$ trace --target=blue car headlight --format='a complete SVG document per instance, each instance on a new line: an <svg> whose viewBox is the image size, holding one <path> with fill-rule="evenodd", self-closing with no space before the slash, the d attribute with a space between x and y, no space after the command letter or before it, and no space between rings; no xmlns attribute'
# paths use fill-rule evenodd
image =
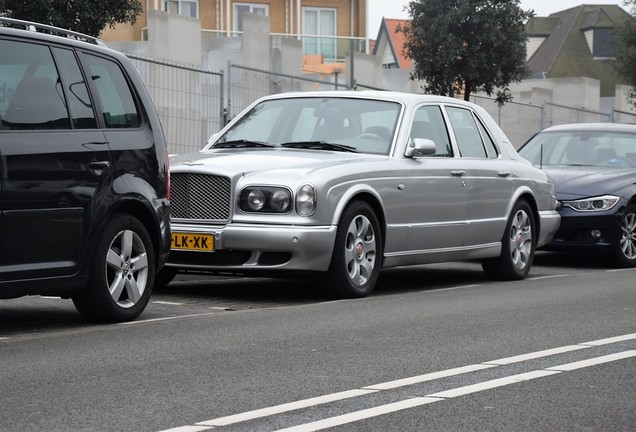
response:
<svg viewBox="0 0 636 432"><path fill-rule="evenodd" d="M261 186L251 186L243 189L240 194L239 201L239 207L242 211L247 212L274 213L287 213L291 211L292 196L289 190L281 187Z"/></svg>
<svg viewBox="0 0 636 432"><path fill-rule="evenodd" d="M612 195L605 195L603 196L593 197L577 200L562 201L562 206L571 208L576 211L585 212L606 211L611 209L619 202L620 198Z"/></svg>

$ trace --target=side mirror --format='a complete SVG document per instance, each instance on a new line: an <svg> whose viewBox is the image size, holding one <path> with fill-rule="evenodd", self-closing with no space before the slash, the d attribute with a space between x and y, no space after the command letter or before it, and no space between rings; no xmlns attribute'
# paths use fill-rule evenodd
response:
<svg viewBox="0 0 636 432"><path fill-rule="evenodd" d="M429 139L419 138L413 138L408 140L409 141L405 155L407 157L412 158L420 156L432 155L436 153L437 149L436 145L433 141Z"/></svg>

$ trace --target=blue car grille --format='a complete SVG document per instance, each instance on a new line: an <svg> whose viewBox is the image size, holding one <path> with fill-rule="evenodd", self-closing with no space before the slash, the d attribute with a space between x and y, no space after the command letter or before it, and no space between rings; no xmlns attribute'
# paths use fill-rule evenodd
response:
<svg viewBox="0 0 636 432"><path fill-rule="evenodd" d="M221 176L190 173L171 173L171 219L187 219L201 221L214 221L223 222L228 220L230 216L231 200L231 182L229 178Z"/></svg>

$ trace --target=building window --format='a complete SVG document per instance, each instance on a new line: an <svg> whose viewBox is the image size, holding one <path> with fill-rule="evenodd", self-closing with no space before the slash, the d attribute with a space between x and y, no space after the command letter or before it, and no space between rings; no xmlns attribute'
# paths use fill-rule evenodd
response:
<svg viewBox="0 0 636 432"><path fill-rule="evenodd" d="M182 15L193 18L199 18L198 7L198 0L164 0L162 4L162 10L169 13Z"/></svg>
<svg viewBox="0 0 636 432"><path fill-rule="evenodd" d="M234 13L233 30L236 31L241 32L244 30L243 25L243 15L246 13L250 13L257 14L265 16L269 16L269 5L258 4L240 3L234 3Z"/></svg>
<svg viewBox="0 0 636 432"><path fill-rule="evenodd" d="M615 57L614 48L612 43L613 35L613 29L594 29L593 34L593 58L605 58L607 59Z"/></svg>
<svg viewBox="0 0 636 432"><path fill-rule="evenodd" d="M337 58L336 41L336 9L312 8L303 8L303 53L307 55L320 54L326 59L333 60Z"/></svg>

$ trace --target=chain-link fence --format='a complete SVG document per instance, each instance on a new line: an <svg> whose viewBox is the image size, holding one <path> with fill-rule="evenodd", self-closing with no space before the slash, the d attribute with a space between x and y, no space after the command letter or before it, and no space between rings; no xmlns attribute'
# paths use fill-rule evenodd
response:
<svg viewBox="0 0 636 432"><path fill-rule="evenodd" d="M349 88L344 82L340 82L339 74L323 75L319 79L301 76L297 76L257 69L229 63L228 68L228 86L229 90L228 103L228 112L231 118L237 115L250 104L259 98L264 96L286 92L304 92L324 90L341 90Z"/></svg>
<svg viewBox="0 0 636 432"><path fill-rule="evenodd" d="M349 90L349 85L341 75L337 73L314 76L295 76L228 63L227 74L132 55L128 55L136 66L149 90L159 113L171 153L197 152L207 141L210 136L220 130L227 122L260 97L290 91L305 92L324 90ZM473 95L470 100L487 110L517 148L538 131L549 126L567 123L598 122L636 123L636 112L613 110L610 114L550 103L539 105L511 101L500 107L494 98ZM390 90L357 83L355 89Z"/></svg>
<svg viewBox="0 0 636 432"><path fill-rule="evenodd" d="M224 74L220 72L214 72L198 68L194 68L168 62L159 61L129 54L130 58L139 72L150 93L161 120L170 153L185 153L199 150L206 142L209 136L221 129L224 124Z"/></svg>

